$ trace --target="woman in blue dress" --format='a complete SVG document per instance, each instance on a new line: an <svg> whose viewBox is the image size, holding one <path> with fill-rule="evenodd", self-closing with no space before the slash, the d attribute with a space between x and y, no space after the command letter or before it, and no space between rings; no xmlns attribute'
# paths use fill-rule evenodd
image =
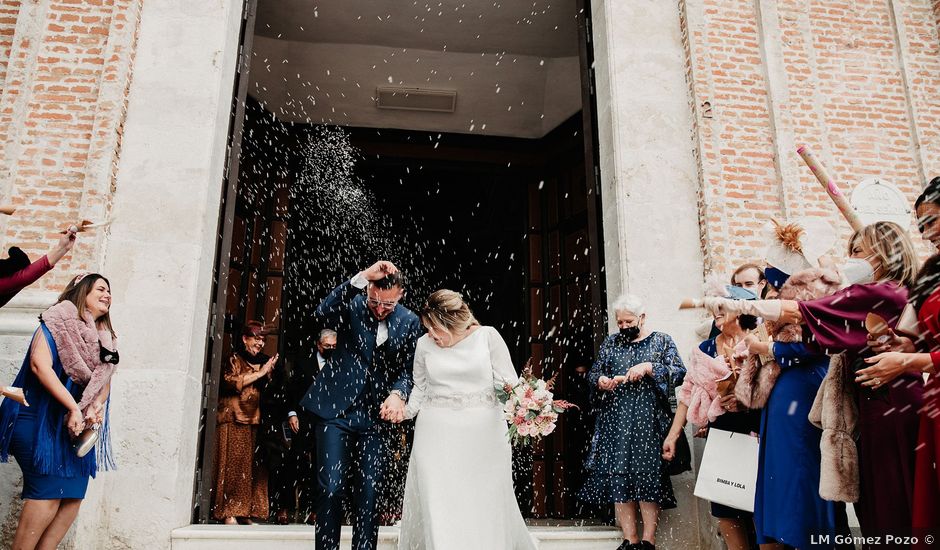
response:
<svg viewBox="0 0 940 550"><path fill-rule="evenodd" d="M591 448L586 464L588 476L578 497L583 501L596 504L614 503L616 515L621 527L624 540L619 549L654 549L659 510L676 507L676 501L665 461L661 455L662 444L672 416L667 400L676 385L680 384L685 374L685 368L671 337L663 333L649 331L645 325L645 312L641 300L632 296L623 296L613 306L619 331L604 340L588 378L594 393L594 402L598 412ZM637 503L643 520L642 539L637 533Z"/></svg>
<svg viewBox="0 0 940 550"><path fill-rule="evenodd" d="M776 323L774 327L775 342L762 342L753 334L744 338L750 355L772 356L779 368L779 374L770 392L763 410L754 514L757 542L767 549L785 544L799 549L836 547L835 536L849 533L844 503L823 500L819 495L822 431L807 419L820 386L828 371L830 357L804 342L810 333L800 330L799 326ZM784 299L814 299L837 290L840 279L837 273L819 269L810 269L796 272L792 277L782 272L779 298Z"/></svg>
<svg viewBox="0 0 940 550"><path fill-rule="evenodd" d="M40 325L34 336L14 385L23 387L28 407L7 399L0 406L0 460L6 461L11 453L22 470L24 504L12 545L18 549L53 549L61 541L76 517L87 487L89 476L94 476L99 466L106 468L112 467L108 437L107 404L110 391L110 379L119 360L109 316L111 296L108 280L96 274L77 276L59 297L59 301L40 316ZM77 456L73 439L95 425L100 436L95 449L82 457Z"/></svg>
<svg viewBox="0 0 940 550"><path fill-rule="evenodd" d="M763 410L754 514L757 542L762 545L778 543L800 549L813 548L835 548L835 535L849 533L844 503L823 500L819 495L821 453L820 448L821 430L809 422L808 416L819 388L828 371L829 356L810 350L804 343L762 342L750 335L746 340L750 354L772 354L781 370Z"/></svg>

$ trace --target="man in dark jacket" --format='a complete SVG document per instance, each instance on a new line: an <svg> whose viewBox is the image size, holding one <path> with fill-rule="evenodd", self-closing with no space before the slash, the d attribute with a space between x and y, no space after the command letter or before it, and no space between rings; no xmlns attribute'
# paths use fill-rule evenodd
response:
<svg viewBox="0 0 940 550"><path fill-rule="evenodd" d="M278 490L278 506L277 521L280 525L289 523L291 512L295 506L295 496L299 497L300 510L305 514L307 524L313 525L316 517L315 508L319 492L314 466L316 451L314 427L315 417L300 407L300 403L319 372L323 369L335 350L337 341L337 332L328 328L320 331L318 336L315 355L300 358L293 367L286 385L287 405L286 421L291 438L290 447L285 458ZM299 490L299 495L295 495L295 490Z"/></svg>
<svg viewBox="0 0 940 550"><path fill-rule="evenodd" d="M404 293L405 280L391 262L379 261L332 291L316 310L316 316L323 326L335 327L338 333L338 344L334 355L318 375L301 402L302 407L316 416L317 473L322 494L317 509L316 549L321 550L338 550L342 517L342 502L346 487L345 475L350 472L354 495L353 514L354 518L352 547L357 550L374 549L377 544L379 521L376 504L388 458L382 450L388 421L399 422L404 418L405 403L411 390L413 362L416 342L422 331L418 317L399 303Z"/></svg>

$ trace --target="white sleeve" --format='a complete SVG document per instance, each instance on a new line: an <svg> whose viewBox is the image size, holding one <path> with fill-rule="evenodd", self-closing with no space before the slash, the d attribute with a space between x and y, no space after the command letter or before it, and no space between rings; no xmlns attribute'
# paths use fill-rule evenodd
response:
<svg viewBox="0 0 940 550"><path fill-rule="evenodd" d="M507 345L497 330L492 327L482 327L477 330L486 330L490 357L493 370L493 374L494 382L499 384L506 383L515 384L518 380L518 375L512 363L511 357Z"/></svg>
<svg viewBox="0 0 940 550"><path fill-rule="evenodd" d="M411 419L415 417L420 410L421 406L426 394L427 388L427 371L425 361L426 352L422 343L422 339L418 339L415 352L413 366L413 386L406 404L405 415L405 419Z"/></svg>
<svg viewBox="0 0 940 550"><path fill-rule="evenodd" d="M352 286L361 289L365 288L368 284L368 280L363 276L362 272L358 272L355 276L351 278L350 282Z"/></svg>

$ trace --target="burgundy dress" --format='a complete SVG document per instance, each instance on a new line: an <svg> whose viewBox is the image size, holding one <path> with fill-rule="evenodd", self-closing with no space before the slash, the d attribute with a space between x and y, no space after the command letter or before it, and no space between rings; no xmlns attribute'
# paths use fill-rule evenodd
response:
<svg viewBox="0 0 940 550"><path fill-rule="evenodd" d="M923 398L923 378L915 374L901 375L892 383L876 390L861 388L859 394L858 448L859 454L860 498L855 507L863 534L867 536L903 535L911 530L914 477L914 460L918 437L919 411ZM867 345L867 332L863 322L869 312L881 315L891 327L895 326L907 301L907 289L892 281L850 286L830 296L798 303L804 322L812 333L816 343L826 354L847 353L850 364L859 358L873 355Z"/></svg>
<svg viewBox="0 0 940 550"><path fill-rule="evenodd" d="M934 373L927 381L921 413L920 431L916 455L913 519L914 534L921 542L927 534L938 535L940 530L940 471L936 466L940 452L940 377ZM935 369L940 369L940 289L937 289L925 302L918 313L919 320L931 350L931 356ZM924 543L916 548L928 548L932 546Z"/></svg>

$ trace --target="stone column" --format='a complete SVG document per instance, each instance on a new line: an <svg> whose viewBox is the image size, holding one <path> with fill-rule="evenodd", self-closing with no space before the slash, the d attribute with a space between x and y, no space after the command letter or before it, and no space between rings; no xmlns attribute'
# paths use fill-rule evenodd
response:
<svg viewBox="0 0 940 550"><path fill-rule="evenodd" d="M694 329L702 318L694 313L676 311L681 297L701 294L703 264L699 232L698 200L699 178L693 151L692 124L682 23L677 3L659 0L613 1L592 1L599 141L601 165L606 281L610 301L623 291L635 294L645 299L649 326L672 335L684 356L695 342ZM698 528L701 519L707 522L707 510L691 495L694 476L686 474L672 478L680 508L664 513L658 531L659 543L667 547L695 548L710 541Z"/></svg>
<svg viewBox="0 0 940 550"><path fill-rule="evenodd" d="M103 473L93 481L75 527L75 548L169 548L171 529L191 523L195 467L198 448L202 386L225 157L242 9L241 0L198 2L190 0L165 0L143 3L137 52L113 200L114 221L102 254L102 271L111 277L114 307L112 316L120 338L122 363L113 385L112 412L113 432L118 470Z"/></svg>

